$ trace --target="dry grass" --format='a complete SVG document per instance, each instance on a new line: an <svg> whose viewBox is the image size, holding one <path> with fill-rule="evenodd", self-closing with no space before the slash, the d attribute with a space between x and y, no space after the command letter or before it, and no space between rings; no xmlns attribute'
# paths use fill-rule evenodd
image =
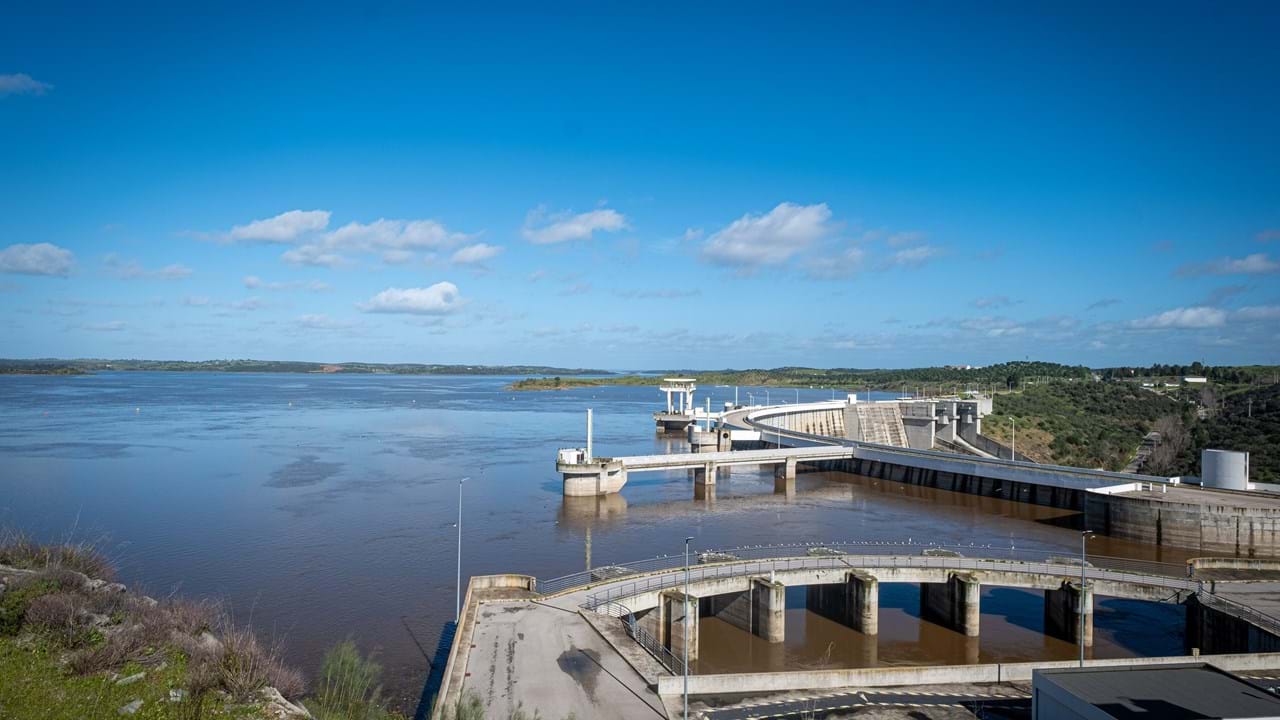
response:
<svg viewBox="0 0 1280 720"><path fill-rule="evenodd" d="M81 675L118 670L130 663L154 666L178 653L185 658L189 691L197 714L211 691L223 691L236 700L252 702L263 687L274 686L287 698L298 698L305 690L302 674L284 664L281 643L264 644L250 629L235 625L221 607L213 603L170 598L158 602L141 594L97 589L87 580L115 577L102 555L84 545L41 546L16 533L0 533L0 564L39 571L13 580L0 603L0 634L35 633L63 650L66 669Z"/></svg>
<svg viewBox="0 0 1280 720"><path fill-rule="evenodd" d="M5 530L0 532L0 564L26 569L64 568L82 573L88 577L111 581L116 578L115 569L107 558L87 543L68 543L53 545L39 544L23 533Z"/></svg>

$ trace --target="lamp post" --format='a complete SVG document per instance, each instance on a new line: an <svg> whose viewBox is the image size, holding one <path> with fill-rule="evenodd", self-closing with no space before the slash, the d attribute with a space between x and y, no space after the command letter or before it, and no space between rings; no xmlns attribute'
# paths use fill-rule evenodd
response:
<svg viewBox="0 0 1280 720"><path fill-rule="evenodd" d="M683 618L682 623L684 640L683 645L683 665L682 669L683 679L683 714L684 720L688 720L688 653L689 631L689 581L690 569L689 558L690 544L694 537L685 537L685 575L684 594L682 599L683 607Z"/></svg>
<svg viewBox="0 0 1280 720"><path fill-rule="evenodd" d="M461 541L462 521L462 486L470 477L462 477L458 482L458 510L457 533L457 566L455 608L455 627L460 620L461 575L461 549L462 545Z"/></svg>
<svg viewBox="0 0 1280 720"><path fill-rule="evenodd" d="M1012 427L1011 454L1011 458L1009 459L1016 461L1016 417L1010 416Z"/></svg>
<svg viewBox="0 0 1280 720"><path fill-rule="evenodd" d="M1086 564L1086 546L1087 540L1094 536L1091 530L1081 530L1081 571L1080 590L1078 600L1078 609L1080 618L1078 635L1079 651L1079 666L1083 668L1085 651L1085 620L1084 605L1086 594L1086 578L1085 574Z"/></svg>

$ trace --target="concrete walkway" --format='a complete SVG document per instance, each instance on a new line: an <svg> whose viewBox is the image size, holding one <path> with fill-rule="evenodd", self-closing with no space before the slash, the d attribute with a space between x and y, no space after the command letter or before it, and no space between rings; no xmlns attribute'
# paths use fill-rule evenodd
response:
<svg viewBox="0 0 1280 720"><path fill-rule="evenodd" d="M487 602L479 606L462 688L464 694L474 692L486 701L487 716L505 718L520 707L532 718L537 711L544 720L558 720L572 713L580 720L591 718L665 718L661 703L645 681L575 609L570 610L533 601Z"/></svg>

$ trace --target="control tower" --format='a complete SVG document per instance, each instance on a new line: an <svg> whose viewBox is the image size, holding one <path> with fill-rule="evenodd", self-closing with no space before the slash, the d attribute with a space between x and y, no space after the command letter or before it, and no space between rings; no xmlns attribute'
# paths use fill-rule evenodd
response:
<svg viewBox="0 0 1280 720"><path fill-rule="evenodd" d="M695 380L690 378L664 378L659 389L667 394L665 411L654 412L657 433L682 433L694 420L694 409L693 394L696 388Z"/></svg>

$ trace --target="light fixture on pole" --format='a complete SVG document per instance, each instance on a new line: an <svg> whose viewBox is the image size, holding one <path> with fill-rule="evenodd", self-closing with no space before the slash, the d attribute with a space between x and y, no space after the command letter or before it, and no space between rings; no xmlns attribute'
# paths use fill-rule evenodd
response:
<svg viewBox="0 0 1280 720"><path fill-rule="evenodd" d="M455 626L459 623L460 619L461 575L461 549L462 545L461 541L462 523L462 485L471 478L469 476L461 478L458 482L458 509L457 532L457 566L455 608Z"/></svg>
<svg viewBox="0 0 1280 720"><path fill-rule="evenodd" d="M688 720L688 655L689 633L689 577L690 569L689 558L690 544L694 537L685 537L685 575L684 594L682 599L683 611L682 625L683 629L683 664L682 668L683 680L683 714L684 720Z"/></svg>
<svg viewBox="0 0 1280 720"><path fill-rule="evenodd" d="M1077 608L1080 617L1078 642L1079 646L1079 666L1083 668L1085 649L1085 613L1086 587L1086 541L1094 536L1093 532L1089 530L1081 530L1081 574Z"/></svg>

